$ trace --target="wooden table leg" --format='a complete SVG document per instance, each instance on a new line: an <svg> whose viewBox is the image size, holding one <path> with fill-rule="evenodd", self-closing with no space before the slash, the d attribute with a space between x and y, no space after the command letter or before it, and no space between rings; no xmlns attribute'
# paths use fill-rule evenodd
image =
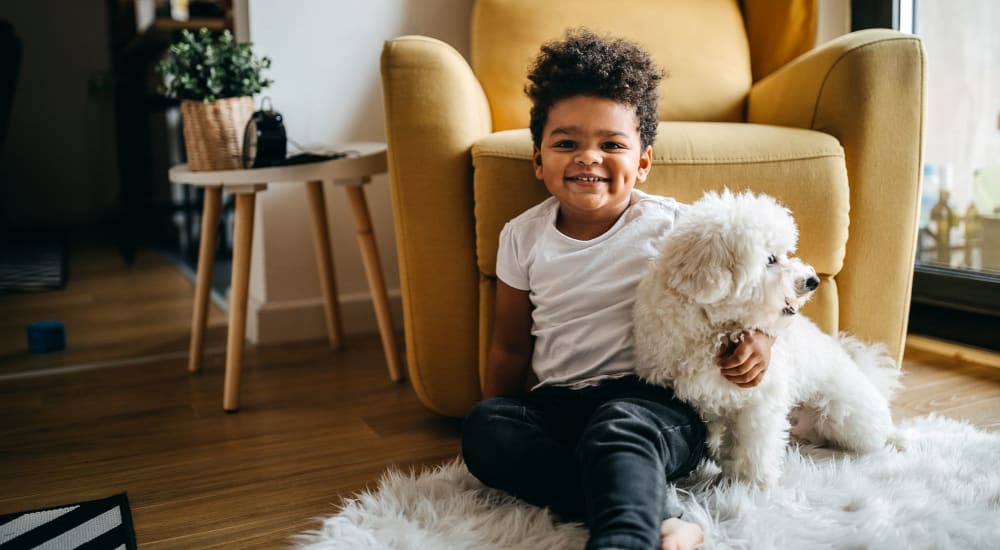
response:
<svg viewBox="0 0 1000 550"><path fill-rule="evenodd" d="M200 368L203 356L205 330L214 264L215 249L221 205L221 187L205 187L204 191L199 252L194 303L188 368L190 372L197 372Z"/></svg>
<svg viewBox="0 0 1000 550"><path fill-rule="evenodd" d="M314 247L320 281L324 298L324 310L329 343L332 349L340 349L342 341L342 325L334 266L332 248L329 232L324 193L322 181L308 181L307 186L308 196L311 213Z"/></svg>
<svg viewBox="0 0 1000 550"><path fill-rule="evenodd" d="M229 297L229 319L223 407L226 412L236 412L239 408L239 389L244 347L252 239L255 198L255 193L238 193L236 196L232 275Z"/></svg>
<svg viewBox="0 0 1000 550"><path fill-rule="evenodd" d="M366 199L362 185L346 185L345 189L351 206L357 230L357 236L370 289L390 377L394 383L403 379L388 299Z"/></svg>

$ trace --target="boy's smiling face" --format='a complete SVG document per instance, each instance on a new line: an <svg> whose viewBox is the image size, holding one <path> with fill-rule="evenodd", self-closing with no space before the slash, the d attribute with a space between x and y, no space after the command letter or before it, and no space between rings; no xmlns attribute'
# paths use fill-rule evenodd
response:
<svg viewBox="0 0 1000 550"><path fill-rule="evenodd" d="M616 220L629 203L632 190L637 182L644 182L652 164L652 147L642 146L638 128L638 119L634 108L612 100L590 96L574 96L557 102L550 108L542 135L541 146L534 150L535 174L545 185L549 192L559 200L562 217L568 221L589 223Z"/></svg>

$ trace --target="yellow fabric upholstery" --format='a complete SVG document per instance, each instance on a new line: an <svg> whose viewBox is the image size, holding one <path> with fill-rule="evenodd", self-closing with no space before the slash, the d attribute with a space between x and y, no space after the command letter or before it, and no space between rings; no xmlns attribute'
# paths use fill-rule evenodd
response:
<svg viewBox="0 0 1000 550"><path fill-rule="evenodd" d="M836 275L841 269L848 235L849 213L849 193L843 150L839 142L828 134L807 130L750 124L732 125L721 123L661 122L654 148L654 166L647 179L639 188L647 192L674 197L683 202L691 202L707 190L750 188L779 197L795 216L800 229L801 257L823 274ZM476 142L472 147L477 261L479 273L494 277L499 233L506 221L549 196L543 184L535 179L531 165L531 139L527 128L494 133Z"/></svg>
<svg viewBox="0 0 1000 550"><path fill-rule="evenodd" d="M389 137L388 164L392 180L391 190L404 308L405 340L409 377L418 397L434 411L453 416L472 404L480 386L471 365L476 356L477 294L477 274L474 262L462 260L474 258L470 148L474 141L491 131L491 119L486 97L464 58L457 51L439 41L422 37L405 37L386 43L382 58L382 75L392 75L383 81L385 109Z"/></svg>
<svg viewBox="0 0 1000 550"><path fill-rule="evenodd" d="M743 121L745 100L751 85L750 53L737 0L632 0L616 4L601 0L546 1L530 0L489 0L476 2L472 16L471 49L472 66L489 99L496 131L528 127L530 103L523 92L527 71L542 43L561 38L568 27L585 26L598 33L625 36L643 45L668 75L661 86L660 120Z"/></svg>
<svg viewBox="0 0 1000 550"><path fill-rule="evenodd" d="M813 129L836 137L844 147L847 172L851 185L851 240L844 259L845 266L837 278L841 291L840 327L869 340L886 342L897 360L901 359L906 330L915 254L924 125L925 60L922 43L917 37L888 30L871 29L842 36L795 60L755 85L749 100L749 122Z"/></svg>
<svg viewBox="0 0 1000 550"><path fill-rule="evenodd" d="M794 212L801 229L799 254L819 270L824 283L806 313L827 331L848 330L863 338L884 341L898 360L906 327L915 242L922 131L924 57L919 38L890 31L861 31L841 38L799 57L741 93L747 122L720 114L718 98L677 96L703 93L714 76L671 72L673 92L664 94L664 108L653 169L643 189L689 202L708 189L748 188L775 195ZM402 285L408 370L418 396L432 411L460 417L480 398L479 379L492 324L496 237L503 222L547 196L543 186L532 177L527 120L528 105L522 93L527 61L503 69L503 55L536 51L541 42L560 36L563 29L594 20L591 2L529 2L521 0L490 0L477 3L473 25L474 63L490 74L478 74L448 45L425 37L404 37L386 42L382 62L390 175ZM727 11L722 24L713 25L722 8L737 5L719 0L638 2L645 9L634 21L670 21L674 10L693 19L704 5L702 29L713 28L710 36L678 32L685 42L657 41L665 49L694 52L705 43L747 44L746 29L728 24L739 12ZM529 30L532 16L568 4L582 7L569 13L549 12L546 22L559 15L559 31ZM749 52L735 70L741 82L749 82ZM735 95L732 76L720 77L718 86ZM697 122L675 122L694 112L703 113ZM675 53L653 50L661 63ZM634 38L631 26L615 33ZM672 102L685 107L683 112L670 111Z"/></svg>
<svg viewBox="0 0 1000 550"><path fill-rule="evenodd" d="M745 14L745 24L750 45L753 80L758 81L795 58L813 48L815 40L818 7L816 0L742 0Z"/></svg>

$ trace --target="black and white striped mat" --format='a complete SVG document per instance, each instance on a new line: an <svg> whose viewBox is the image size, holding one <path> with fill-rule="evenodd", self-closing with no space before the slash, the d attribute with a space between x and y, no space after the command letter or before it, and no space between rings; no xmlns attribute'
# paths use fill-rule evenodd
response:
<svg viewBox="0 0 1000 550"><path fill-rule="evenodd" d="M127 495L123 493L105 499L0 516L0 550L42 549L49 550L82 549L91 550L133 550L137 548Z"/></svg>

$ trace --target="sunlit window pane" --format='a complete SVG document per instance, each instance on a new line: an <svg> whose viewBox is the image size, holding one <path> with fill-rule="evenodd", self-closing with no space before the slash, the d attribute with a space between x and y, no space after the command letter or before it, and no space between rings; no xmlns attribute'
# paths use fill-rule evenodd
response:
<svg viewBox="0 0 1000 550"><path fill-rule="evenodd" d="M995 32L1000 19L1000 2L993 0L915 0L913 14L914 32L923 39L927 57L927 107L925 137L925 163L921 200L918 262L996 275L1000 275L1000 64L1000 33Z"/></svg>

